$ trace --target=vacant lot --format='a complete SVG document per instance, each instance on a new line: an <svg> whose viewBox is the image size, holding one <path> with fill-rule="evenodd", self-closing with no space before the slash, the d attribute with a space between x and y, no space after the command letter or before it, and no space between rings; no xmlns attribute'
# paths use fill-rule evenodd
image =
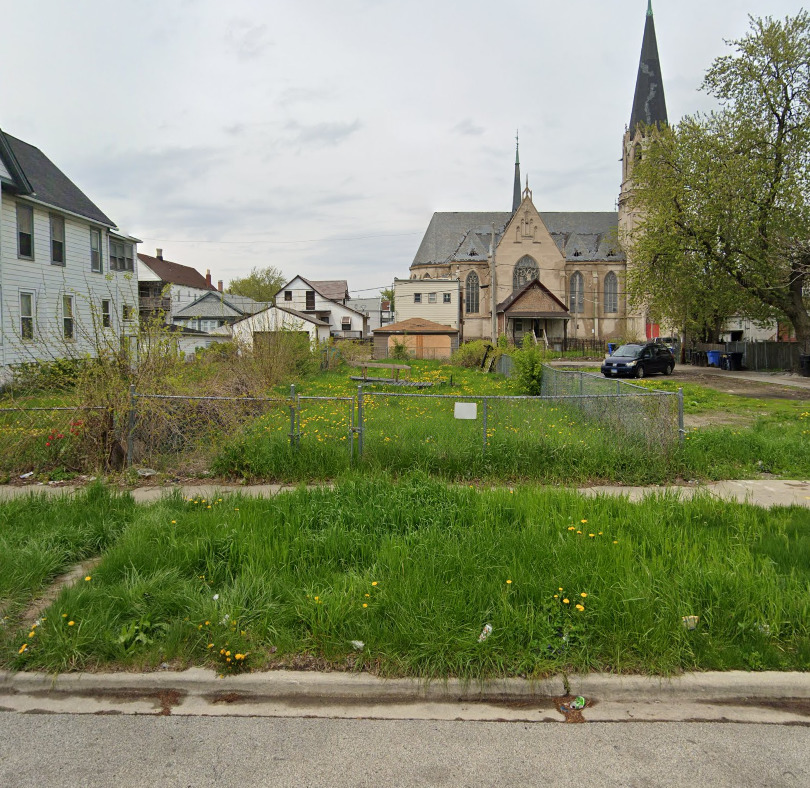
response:
<svg viewBox="0 0 810 788"><path fill-rule="evenodd" d="M127 513L116 542L97 541L104 558L90 578L61 593L36 628L18 626L12 616L0 630L0 659L8 667L49 670L208 665L227 671L278 666L366 669L388 675L447 676L539 675L567 669L670 673L690 669L810 669L810 511L801 507L771 511L705 498L684 502L665 496L637 505L614 499L585 499L572 492L523 488L492 490L447 485L416 473L396 482L387 477L351 476L332 490L300 490L268 499L223 498L182 500L178 497L130 511L125 498L108 500L107 510ZM56 538L61 502L30 502L28 541L18 538L11 549L65 555ZM97 497L76 501L78 520L99 515Z"/></svg>

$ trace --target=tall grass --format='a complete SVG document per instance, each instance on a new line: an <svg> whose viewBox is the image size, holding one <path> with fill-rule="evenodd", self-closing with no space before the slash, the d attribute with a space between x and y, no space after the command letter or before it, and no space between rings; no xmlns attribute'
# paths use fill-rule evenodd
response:
<svg viewBox="0 0 810 788"><path fill-rule="evenodd" d="M299 490L270 499L223 498L185 501L176 497L137 511L133 522L87 582L61 594L34 642L19 656L25 632L4 648L3 662L20 668L61 669L103 665L208 664L228 670L226 652L247 654L247 666L317 664L370 669L384 674L471 677L542 674L565 669L669 673L690 669L809 669L810 661L810 511L798 508L768 511L704 497L686 503L664 495L638 505L611 498L584 499L575 493L527 488L484 490L467 486L449 487L418 473L393 483L388 477L346 477L335 490ZM682 616L700 616L696 630L685 629ZM491 636L478 641L485 624L493 626ZM350 641L363 641L361 652Z"/></svg>

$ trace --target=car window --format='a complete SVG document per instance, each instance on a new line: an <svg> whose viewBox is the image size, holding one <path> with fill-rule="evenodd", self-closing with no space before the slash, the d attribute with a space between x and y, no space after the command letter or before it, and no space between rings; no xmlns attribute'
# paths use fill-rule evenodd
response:
<svg viewBox="0 0 810 788"><path fill-rule="evenodd" d="M613 355L623 357L636 358L641 350L641 346L633 344L629 344L627 345L622 345L614 351Z"/></svg>

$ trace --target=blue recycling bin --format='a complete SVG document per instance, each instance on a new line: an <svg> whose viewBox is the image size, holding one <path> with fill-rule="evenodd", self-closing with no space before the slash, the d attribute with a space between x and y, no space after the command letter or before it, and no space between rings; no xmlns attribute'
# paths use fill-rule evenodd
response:
<svg viewBox="0 0 810 788"><path fill-rule="evenodd" d="M722 351L707 351L708 363L709 366L720 367L721 365L721 359Z"/></svg>
<svg viewBox="0 0 810 788"><path fill-rule="evenodd" d="M616 344L614 343L609 343L607 344L608 354L612 355L616 348Z"/></svg>

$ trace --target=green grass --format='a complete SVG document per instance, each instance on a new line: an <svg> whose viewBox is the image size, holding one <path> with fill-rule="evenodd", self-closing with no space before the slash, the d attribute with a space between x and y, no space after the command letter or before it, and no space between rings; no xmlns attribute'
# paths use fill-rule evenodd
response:
<svg viewBox="0 0 810 788"><path fill-rule="evenodd" d="M0 660L13 668L56 670L117 666L148 667L167 660L177 667L199 663L230 671L226 654L247 654L247 668L313 663L373 670L386 675L445 676L539 676L561 670L667 673L693 669L810 669L810 511L802 508L767 510L705 498L683 503L665 495L638 505L617 499L585 499L573 492L527 488L492 490L446 485L415 473L395 483L386 477L347 477L333 490L301 490L267 499L168 500L136 511L132 522L87 582L65 591L52 606L34 639L19 630L2 645ZM694 632L682 626L686 614L701 617ZM478 637L487 623L494 629L483 643ZM352 649L352 639L366 643L362 653Z"/></svg>
<svg viewBox="0 0 810 788"><path fill-rule="evenodd" d="M94 485L73 497L34 495L5 502L0 505L0 616L11 615L34 596L55 576L77 562L100 553L120 534L132 517L135 506L130 495L116 496L100 485Z"/></svg>

